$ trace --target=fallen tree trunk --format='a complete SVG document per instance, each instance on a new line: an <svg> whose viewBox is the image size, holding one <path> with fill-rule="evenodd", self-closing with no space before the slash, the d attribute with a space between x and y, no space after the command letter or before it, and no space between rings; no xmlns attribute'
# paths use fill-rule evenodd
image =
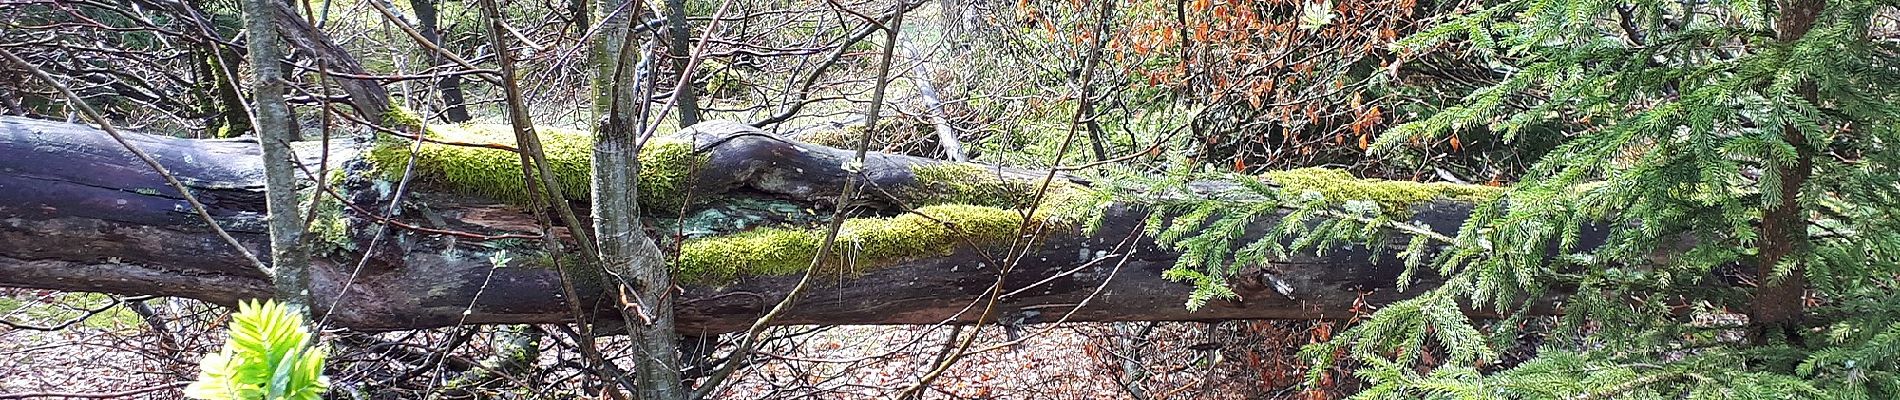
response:
<svg viewBox="0 0 1900 400"><path fill-rule="evenodd" d="M188 297L230 306L240 299L269 296L271 284L205 227L161 180L101 132L87 126L0 116L0 286ZM1438 284L1435 278L1423 273L1404 294L1394 289L1402 264L1389 256L1374 260L1361 248L1279 260L1238 280L1239 301L1216 301L1193 313L1183 307L1190 286L1160 278L1178 257L1139 234L1148 214L1137 206L1109 205L1101 228L1087 232L1069 225L1051 225L1004 279L1003 318L1029 321L1087 321L1345 318L1363 305L1389 303ZM480 324L551 323L569 319L556 273L533 265L532 254L516 254L509 266L493 267L494 250L524 239L491 239L534 231L524 211L508 203L424 185L404 201L411 203L382 246L319 258L312 267L312 296L319 312L339 302L330 318L335 326L374 331ZM923 324L943 321L970 322L981 312L970 309L996 281L1000 254L994 246L954 245L855 272L828 272L777 324ZM817 209L829 207L850 156L847 151L780 139L737 123L709 122L696 127L694 141L707 157L691 195L741 201L785 202ZM134 143L151 153L194 189L223 227L258 254L265 254L262 171L254 143L238 140L192 140L131 134ZM683 282L677 315L681 332L698 334L740 331L790 290L798 274L770 274ZM884 194L932 190L913 171L943 161L875 153L860 170ZM1470 207L1452 201L1417 205L1416 221L1452 235ZM615 303L597 285L579 281L581 301L611 317ZM376 217L345 211L353 221L345 243L365 245ZM348 196L359 208L377 209L378 193L359 182ZM867 209L900 207L905 195L857 200ZM1039 176L1040 172L986 167L988 173L1012 179ZM1261 221L1251 231L1264 232L1272 221ZM370 254L358 272L358 255ZM350 149L332 159L352 159Z"/></svg>

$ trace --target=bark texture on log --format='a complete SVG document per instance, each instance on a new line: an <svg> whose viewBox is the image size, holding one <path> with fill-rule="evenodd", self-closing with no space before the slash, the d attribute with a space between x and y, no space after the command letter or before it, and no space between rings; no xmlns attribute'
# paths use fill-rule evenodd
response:
<svg viewBox="0 0 1900 400"><path fill-rule="evenodd" d="M87 126L0 116L0 286L190 297L228 305L242 299L270 295L270 284L200 223L156 176L100 132ZM1029 322L1053 322L1075 309L1070 321L1203 320L1258 318L1342 318L1361 302L1376 305L1398 300L1438 283L1424 273L1406 294L1393 289L1402 264L1389 256L1372 261L1364 248L1282 260L1239 279L1240 301L1216 301L1193 313L1182 306L1191 287L1160 278L1178 257L1138 235L1147 213L1137 207L1111 206L1099 230L1049 232L1007 277L1002 316ZM569 318L557 276L552 270L527 265L522 255L510 267L490 268L491 244L466 237L392 228L392 236L352 280L356 254L314 261L311 288L317 311L342 301L331 321L337 326L374 331L473 324L558 322ZM967 311L995 281L997 250L964 247L847 276L824 277L779 324L907 324L973 320L979 312ZM794 200L821 209L843 181L848 151L776 138L740 123L714 121L695 126L693 138L710 158L694 189L695 196ZM238 140L193 140L134 134L131 138L192 186L227 230L262 254L268 240L263 231L262 168L255 143ZM740 331L791 288L798 276L762 276L716 286L686 285L679 299L678 330L698 334ZM411 200L428 208L399 218L416 226L491 234L530 232L524 211L510 204L430 190L425 186ZM887 192L916 186L910 166L942 161L892 154L872 154L863 167L868 182ZM1452 235L1468 211L1467 205L1445 202L1420 205L1415 218L1441 232ZM594 285L582 285L579 301L611 318L615 303ZM892 199L860 199L872 207L894 207ZM1034 176L1032 171L996 168L1003 176ZM1262 221L1250 230L1263 233L1272 222Z"/></svg>

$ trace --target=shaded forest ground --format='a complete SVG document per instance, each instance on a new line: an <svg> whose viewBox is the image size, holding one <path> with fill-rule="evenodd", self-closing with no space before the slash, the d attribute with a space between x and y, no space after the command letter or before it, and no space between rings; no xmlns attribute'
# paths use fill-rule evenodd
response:
<svg viewBox="0 0 1900 400"><path fill-rule="evenodd" d="M933 387L931 398L984 399L1070 399L1135 398L1122 382L1139 381L1138 392L1153 399L1266 399L1303 398L1296 386L1305 370L1294 356L1299 347L1325 334L1327 327L1303 322L1234 321L1219 323L1098 323L1042 324L1023 326L1023 343L991 347L1009 340L1010 332L990 327L974 348L987 349L960 363ZM225 317L224 311L195 301L162 298L145 301L150 318L124 305L111 306L107 297L45 291L7 289L0 298L0 316L13 323L63 324L94 310L103 310L60 331L0 327L0 399L43 394L125 394L117 398L181 399L182 384L195 376L198 357L222 344L222 329L208 329ZM765 345L760 364L744 369L722 393L722 398L879 398L906 385L943 351L951 327L911 326L781 327L780 339ZM356 383L423 371L416 365L391 360L393 352L384 347L347 345L334 348L333 381ZM546 384L525 386L556 390L574 385L574 369L563 367L580 359L562 342L544 339L536 375L521 378ZM494 329L485 328L473 333L451 356L477 359L493 352ZM457 329L382 334L391 343L446 343L455 339ZM423 387L409 392L385 392L368 398L420 397ZM555 393L502 392L502 398L541 398ZM607 351L627 345L618 338L605 338L601 345ZM447 379L455 374L440 368L433 372Z"/></svg>

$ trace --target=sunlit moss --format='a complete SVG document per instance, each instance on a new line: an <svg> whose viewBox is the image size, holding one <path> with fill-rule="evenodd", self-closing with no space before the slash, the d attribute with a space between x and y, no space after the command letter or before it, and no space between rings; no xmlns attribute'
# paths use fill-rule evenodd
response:
<svg viewBox="0 0 1900 400"><path fill-rule="evenodd" d="M392 104L386 111L382 118L383 122L389 126L396 127L421 127L426 126L424 121L418 115L404 107Z"/></svg>
<svg viewBox="0 0 1900 400"><path fill-rule="evenodd" d="M984 246L1003 245L1015 238L1024 220L1019 212L1000 208L960 204L943 204L919 208L911 213L885 218L861 218L848 220L841 226L834 250L820 267L846 273L855 273L887 266L908 259L948 255L958 248L969 245ZM822 228L802 229L764 228L731 235L691 240L684 242L676 265L679 279L685 282L708 284L722 283L739 276L782 275L802 272L810 265L827 232ZM1032 218L1031 225L1043 222Z"/></svg>
<svg viewBox="0 0 1900 400"><path fill-rule="evenodd" d="M1042 187L1036 179L1013 175L1005 176L973 164L943 163L912 166L915 185L896 194L916 210L893 217L852 219L843 223L833 256L823 262L820 267L848 274L883 267L908 259L943 256L964 245L991 246L1008 244L1025 224L1024 214ZM813 228L763 228L730 235L690 240L683 243L677 268L682 281L715 285L741 276L784 275L806 271L823 240L825 230ZM1034 214L1028 217L1028 225L1075 225L1098 201L1094 190L1060 179L1049 186Z"/></svg>
<svg viewBox="0 0 1900 400"><path fill-rule="evenodd" d="M1330 202L1361 200L1376 202L1388 213L1402 214L1418 203L1436 200L1452 200L1476 202L1494 198L1503 191L1497 187L1439 182L1430 183L1357 178L1343 170L1320 168L1303 168L1290 170L1265 172L1262 176L1291 193L1314 192L1324 196Z"/></svg>
<svg viewBox="0 0 1900 400"><path fill-rule="evenodd" d="M518 154L509 150L448 144L426 143L417 151L415 176L422 181L441 185L450 189L509 201L524 202L529 199ZM706 162L706 156L695 152L692 143L666 138L656 138L648 142L639 157L643 167L639 175L641 206L651 210L672 210L678 208L686 193L690 174ZM591 179L592 136L582 131L544 127L536 129L549 164L567 199L574 200L588 199ZM428 138L448 143L516 145L511 125L430 125ZM378 170L392 178L399 176L408 162L413 141L385 135L369 155Z"/></svg>
<svg viewBox="0 0 1900 400"><path fill-rule="evenodd" d="M1027 209L1036 199L1041 186L1041 180L999 174L994 170L973 164L951 163L914 165L911 169L917 183L916 187L904 192L905 201L918 205L954 203L978 205L1010 209ZM1036 212L1040 217L1069 222L1076 221L1096 204L1098 199L1094 191L1058 177L1041 196Z"/></svg>

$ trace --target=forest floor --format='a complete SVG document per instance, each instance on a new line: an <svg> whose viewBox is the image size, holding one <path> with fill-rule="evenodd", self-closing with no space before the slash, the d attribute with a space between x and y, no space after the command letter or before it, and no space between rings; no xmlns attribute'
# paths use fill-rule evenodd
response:
<svg viewBox="0 0 1900 400"><path fill-rule="evenodd" d="M1009 336L1001 328L986 328L965 356L931 385L926 399L1282 399L1302 394L1295 387L1305 371L1292 356L1317 331L1309 322L1228 322L1224 323L1098 323L1025 326L1019 343L1004 345ZM188 300L147 301L161 318L151 320L123 310L104 311L57 331L0 327L0 399L59 394L125 394L114 398L182 399L182 384L195 376L199 357L221 345L222 310ZM906 326L779 327L783 340L766 342L756 363L740 370L716 398L751 399L811 398L822 399L886 399L912 384L946 353L951 327ZM0 319L17 324L58 325L110 302L101 295L0 289ZM333 378L340 387L357 385L382 371L409 368L354 348L333 349ZM557 348L560 340L542 340L541 368L554 369L574 357ZM385 340L440 344L443 332L383 333ZM1122 382L1138 374L1140 398L1132 395ZM478 340L461 351L474 359L484 350ZM601 347L610 353L618 343L607 337ZM422 392L413 392L376 398L410 398ZM552 372L537 379L560 381ZM168 331L153 328L152 320Z"/></svg>

